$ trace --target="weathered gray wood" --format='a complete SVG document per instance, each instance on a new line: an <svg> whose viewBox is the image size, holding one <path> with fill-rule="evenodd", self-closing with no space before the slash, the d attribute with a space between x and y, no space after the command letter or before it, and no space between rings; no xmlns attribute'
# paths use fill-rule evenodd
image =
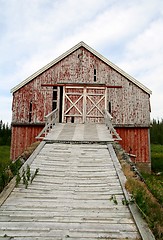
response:
<svg viewBox="0 0 163 240"><path fill-rule="evenodd" d="M8 197L14 188L16 183L16 177L14 177L10 182L4 189L0 194L0 207ZM26 168L27 164L30 165L31 165L32 162L36 157L43 147L44 147L45 143L46 142L42 141L31 155L28 159L23 166L23 168ZM20 170L21 173L22 169L22 167Z"/></svg>
<svg viewBox="0 0 163 240"><path fill-rule="evenodd" d="M103 238L104 239L140 239L139 231L128 208L121 203L124 195L112 158L109 153L106 145L90 144L62 144L54 143L52 144L46 144L31 164L31 171L34 172L39 166L39 171L32 184L30 184L26 190L24 185L21 182L18 187L13 190L9 197L0 208L0 237L4 236L13 237L20 240L31 239L80 239L87 239L91 240ZM116 204L111 199L114 195L118 204Z"/></svg>
<svg viewBox="0 0 163 240"><path fill-rule="evenodd" d="M111 135L104 124L92 124L94 123L88 124L82 124L68 123L64 124L59 123L55 125L58 127L54 127L49 133L46 137L45 139L50 141L64 141L75 142L79 141L80 142L84 141L93 142L113 142L112 136Z"/></svg>
<svg viewBox="0 0 163 240"><path fill-rule="evenodd" d="M114 140L122 140L119 135L116 131L114 127L113 128L112 120L113 118L110 114L106 108L105 110L105 123L108 128L108 129Z"/></svg>
<svg viewBox="0 0 163 240"><path fill-rule="evenodd" d="M48 133L55 124L57 122L58 122L59 115L58 110L58 108L52 111L52 112L45 116L45 127L43 129L36 138L37 139L43 139Z"/></svg>

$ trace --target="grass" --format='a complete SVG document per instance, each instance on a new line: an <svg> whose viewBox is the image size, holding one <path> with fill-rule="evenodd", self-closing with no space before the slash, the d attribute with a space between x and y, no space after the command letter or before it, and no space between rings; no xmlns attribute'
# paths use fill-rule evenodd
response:
<svg viewBox="0 0 163 240"><path fill-rule="evenodd" d="M162 206L163 208L163 175L158 176L153 174L149 174L143 173L142 174L148 187L152 194L156 197L158 201Z"/></svg>
<svg viewBox="0 0 163 240"><path fill-rule="evenodd" d="M0 192L1 192L10 179L10 174L8 170L8 166L11 164L10 157L10 147L8 146L0 146Z"/></svg>
<svg viewBox="0 0 163 240"><path fill-rule="evenodd" d="M153 144L151 144L151 151L152 167L152 171L155 173L162 172L163 174L163 145Z"/></svg>
<svg viewBox="0 0 163 240"><path fill-rule="evenodd" d="M156 239L159 240L163 239L163 225L162 227L163 219L163 209L162 207L157 200L149 190L146 185L146 184L142 182L135 178L127 177L127 180L126 187L130 193L132 193L133 196L142 214L152 231L155 236Z"/></svg>
<svg viewBox="0 0 163 240"><path fill-rule="evenodd" d="M18 161L13 164L10 159L10 146L0 146L0 193L3 189L13 177L14 176L17 174L19 167L20 169L21 163L22 162Z"/></svg>
<svg viewBox="0 0 163 240"><path fill-rule="evenodd" d="M21 160L17 160L17 161L13 163L10 159L10 147L8 146L0 146L0 193L9 182L13 177L13 176L17 175L18 172L22 164L22 162ZM27 160L29 156L30 156L37 146L38 146L39 142L36 142L31 145L31 146L27 148L21 156L21 158L25 161Z"/></svg>
<svg viewBox="0 0 163 240"><path fill-rule="evenodd" d="M10 156L10 146L0 146L0 174L4 169L5 168L11 163Z"/></svg>
<svg viewBox="0 0 163 240"><path fill-rule="evenodd" d="M115 146L116 152L117 152L117 156L122 166L123 171L126 176L127 180L126 185L127 190L131 193L141 212L146 221L151 229L157 240L163 240L163 224L162 226L163 220L163 145L155 145L151 144L152 170L152 174L142 173L145 180L145 182L141 181L135 174L131 169L130 165L126 161L125 153L117 146ZM116 150L119 149L119 151Z"/></svg>
<svg viewBox="0 0 163 240"><path fill-rule="evenodd" d="M152 174L142 173L147 185L151 192L157 199L158 201L162 206L163 208L163 145L159 145L151 144L151 150L152 168Z"/></svg>
<svg viewBox="0 0 163 240"><path fill-rule="evenodd" d="M140 190L140 186L136 194L137 198L136 200L140 208L142 209L146 216L146 219L148 223L156 237L156 239L163 239L163 224L162 226L163 218L163 145L161 145L151 144L151 152L152 168L152 172L151 174L143 173L142 174L145 180L146 185L148 190L147 189L145 194L144 189ZM150 195L149 193L150 190Z"/></svg>

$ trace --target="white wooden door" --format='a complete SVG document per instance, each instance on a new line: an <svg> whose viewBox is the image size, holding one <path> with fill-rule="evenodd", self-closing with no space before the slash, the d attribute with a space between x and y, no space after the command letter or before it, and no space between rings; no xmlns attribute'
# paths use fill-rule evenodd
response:
<svg viewBox="0 0 163 240"><path fill-rule="evenodd" d="M63 96L63 122L81 123L90 122L96 122L103 123L104 121L104 117L103 113L106 106L106 88L102 87L74 87L66 86L64 87Z"/></svg>
<svg viewBox="0 0 163 240"><path fill-rule="evenodd" d="M83 112L83 106L84 102L83 87L72 87L66 86L65 88L64 86L63 97L63 122L68 122L83 123L83 117L84 119Z"/></svg>
<svg viewBox="0 0 163 240"><path fill-rule="evenodd" d="M103 123L104 121L104 110L106 107L106 88L98 87L87 87L86 90L86 96L85 113L85 122L90 122Z"/></svg>

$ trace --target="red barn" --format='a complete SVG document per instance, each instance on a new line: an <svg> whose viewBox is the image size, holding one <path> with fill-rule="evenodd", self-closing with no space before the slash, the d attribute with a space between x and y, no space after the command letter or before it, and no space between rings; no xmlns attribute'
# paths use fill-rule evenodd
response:
<svg viewBox="0 0 163 240"><path fill-rule="evenodd" d="M135 155L134 162L141 167L150 168L150 134L149 130L150 124L150 97L151 91L142 84L83 42L80 42L69 50L33 74L11 90L13 94L12 115L12 132L11 155L12 160L16 159L25 149L35 141L35 138L43 128L45 124L45 116L57 107L59 111L59 122L69 122L76 123L95 122L104 123L103 109L107 109L112 116L114 126L122 139L121 144L124 149L129 153Z"/></svg>

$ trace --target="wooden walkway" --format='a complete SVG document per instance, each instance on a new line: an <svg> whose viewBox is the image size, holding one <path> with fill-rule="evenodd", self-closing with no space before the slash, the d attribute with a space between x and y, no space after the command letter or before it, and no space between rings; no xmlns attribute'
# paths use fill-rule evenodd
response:
<svg viewBox="0 0 163 240"><path fill-rule="evenodd" d="M111 144L102 144L94 143L81 144L49 142L42 142L43 148L36 154L28 160L32 173L39 167L39 171L32 184L30 184L26 190L22 182L18 187L14 189L0 208L0 239L29 240L81 240L110 239L141 239L139 231L128 206L122 204L122 200L125 198L122 183L119 178L120 168L118 170L115 161L118 162ZM54 138L49 134L48 139L66 140L61 131L56 130ZM85 131L83 139L86 140L87 133L95 132L91 130ZM75 129L71 139L77 140L77 135ZM67 131L71 136L70 127ZM90 140L95 139L95 136L88 139ZM154 238L142 238L149 240ZM59 125L64 129L64 125Z"/></svg>
<svg viewBox="0 0 163 240"><path fill-rule="evenodd" d="M64 141L73 142L96 142L102 143L113 142L113 141L112 137L107 128L104 124L83 124L67 123L65 124L61 123L57 123L56 125L47 136L46 139L47 140L62 142Z"/></svg>

